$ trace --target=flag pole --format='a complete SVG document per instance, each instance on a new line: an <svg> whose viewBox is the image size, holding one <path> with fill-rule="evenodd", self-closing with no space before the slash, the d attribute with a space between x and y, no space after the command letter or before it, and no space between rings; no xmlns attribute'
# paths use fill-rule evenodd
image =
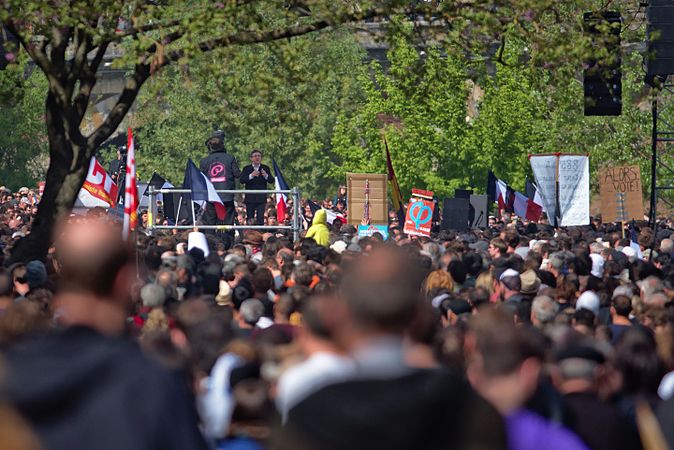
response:
<svg viewBox="0 0 674 450"><path fill-rule="evenodd" d="M193 221L193 225L195 226L197 225L196 223L195 212L194 203L195 202L191 201L191 209Z"/></svg>
<svg viewBox="0 0 674 450"><path fill-rule="evenodd" d="M180 196L179 203L176 214L175 219L175 224L177 225L179 224L179 220L182 203L183 197L182 193Z"/></svg>

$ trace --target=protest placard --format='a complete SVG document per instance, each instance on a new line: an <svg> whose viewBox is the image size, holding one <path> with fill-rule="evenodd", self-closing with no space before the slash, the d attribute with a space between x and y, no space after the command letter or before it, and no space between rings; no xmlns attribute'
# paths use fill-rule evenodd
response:
<svg viewBox="0 0 674 450"><path fill-rule="evenodd" d="M627 166L605 167L599 170L599 177L601 208L602 217L605 222L640 220L643 218L643 197L640 170L639 165L631 165Z"/></svg>

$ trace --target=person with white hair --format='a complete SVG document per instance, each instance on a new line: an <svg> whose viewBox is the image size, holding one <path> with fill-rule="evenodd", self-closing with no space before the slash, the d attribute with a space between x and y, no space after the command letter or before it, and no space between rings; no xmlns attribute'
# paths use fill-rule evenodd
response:
<svg viewBox="0 0 674 450"><path fill-rule="evenodd" d="M587 290L581 294L576 303L576 310L586 309L594 313L595 317L599 314L600 304L600 300L598 295L594 291Z"/></svg>
<svg viewBox="0 0 674 450"><path fill-rule="evenodd" d="M531 314L530 318L533 325L538 328L544 328L549 324L553 322L558 310L558 305L551 297L544 295L540 295L535 297L532 303Z"/></svg>
<svg viewBox="0 0 674 450"><path fill-rule="evenodd" d="M144 285L140 292L140 296L144 307L151 308L160 308L164 305L166 298L166 290L164 286L154 283Z"/></svg>

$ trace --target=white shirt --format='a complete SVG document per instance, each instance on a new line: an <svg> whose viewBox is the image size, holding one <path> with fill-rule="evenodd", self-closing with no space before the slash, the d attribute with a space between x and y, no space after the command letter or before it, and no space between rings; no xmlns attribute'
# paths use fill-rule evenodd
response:
<svg viewBox="0 0 674 450"><path fill-rule="evenodd" d="M261 165L256 167L253 164L253 171L260 171L261 169ZM249 180L252 180L254 177L252 173L249 176ZM267 176L264 176L265 179L267 179Z"/></svg>
<svg viewBox="0 0 674 450"><path fill-rule="evenodd" d="M231 353L227 353L219 357L212 369L210 376L201 381L204 388L204 393L198 395L197 401L198 409L204 425L204 431L207 437L214 439L224 438L227 434L234 406L234 401L230 387L230 376L233 369L242 364L242 360L236 355Z"/></svg>
<svg viewBox="0 0 674 450"><path fill-rule="evenodd" d="M353 370L353 363L349 358L329 352L319 352L312 355L304 361L290 368L282 374L278 381L276 403L278 411L282 414L284 423L290 409L315 392L326 386L337 383L345 379Z"/></svg>

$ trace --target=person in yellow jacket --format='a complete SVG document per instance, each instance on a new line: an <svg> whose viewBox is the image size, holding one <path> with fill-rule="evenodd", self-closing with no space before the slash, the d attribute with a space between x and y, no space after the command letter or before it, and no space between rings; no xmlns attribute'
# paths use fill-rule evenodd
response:
<svg viewBox="0 0 674 450"><path fill-rule="evenodd" d="M319 209L315 214L311 225L307 232L306 237L314 239L319 246L329 247L329 236L330 232L327 226L327 217L325 209Z"/></svg>

